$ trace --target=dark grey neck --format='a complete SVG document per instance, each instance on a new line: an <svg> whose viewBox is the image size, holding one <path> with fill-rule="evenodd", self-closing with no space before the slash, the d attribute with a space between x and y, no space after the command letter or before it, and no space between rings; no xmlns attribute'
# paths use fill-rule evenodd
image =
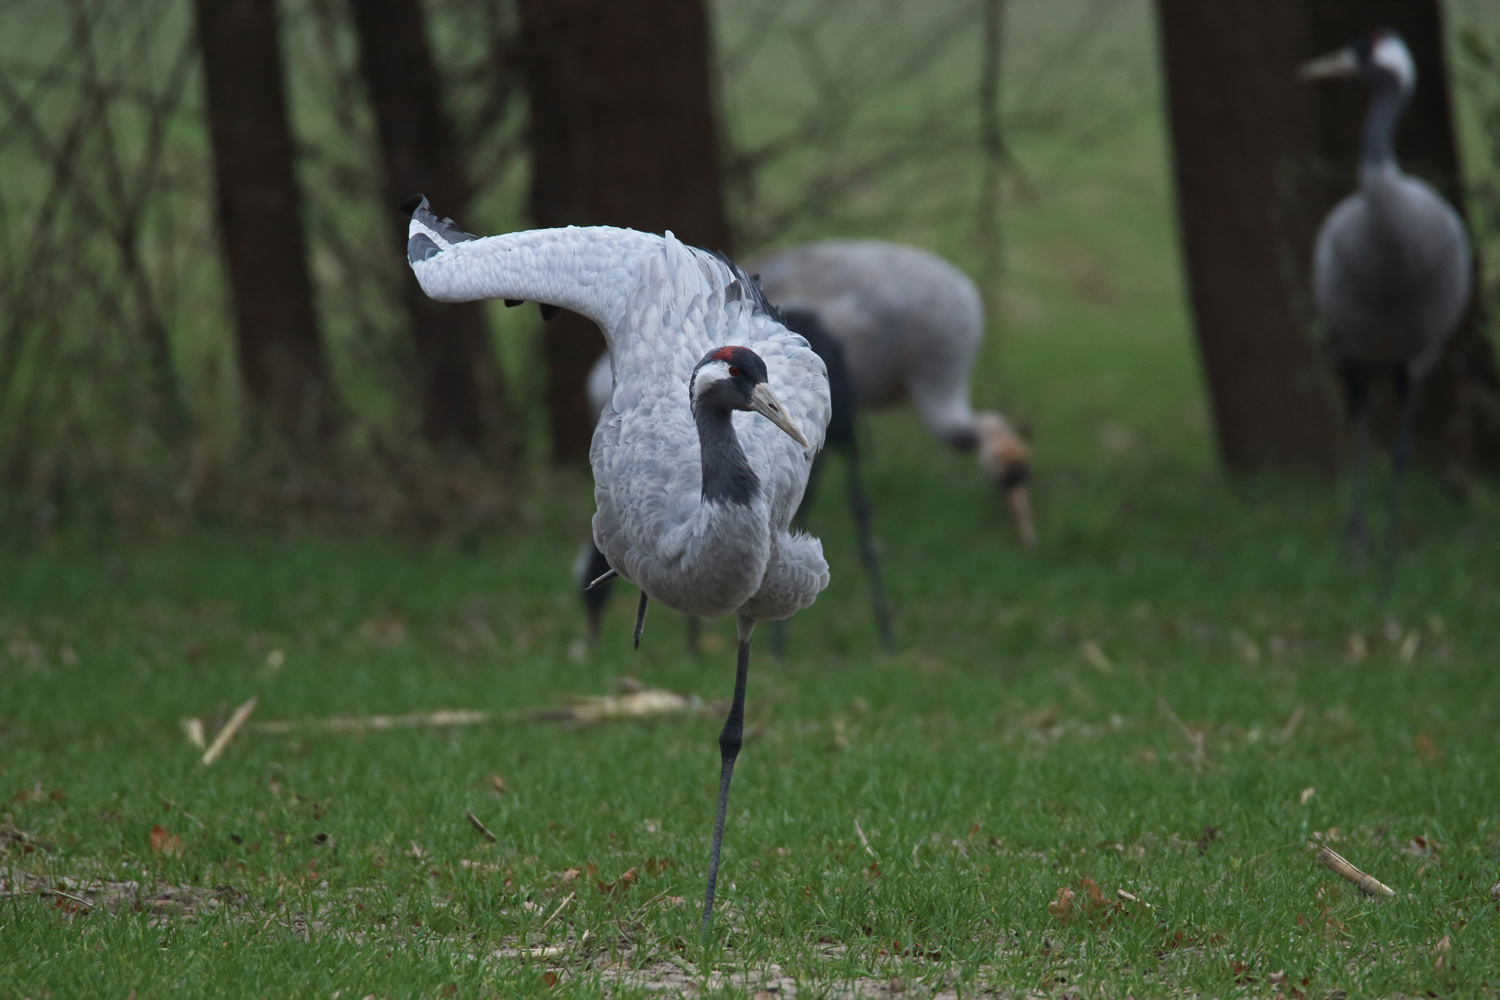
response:
<svg viewBox="0 0 1500 1000"><path fill-rule="evenodd" d="M1375 82L1374 93L1364 122L1360 164L1361 168L1379 168L1395 164L1394 139L1397 123L1408 98L1394 78L1382 77Z"/></svg>
<svg viewBox="0 0 1500 1000"><path fill-rule="evenodd" d="M702 473L702 498L707 501L748 505L757 497L760 486L758 478L750 466L732 425L732 410L706 405L695 408L695 419L699 435Z"/></svg>

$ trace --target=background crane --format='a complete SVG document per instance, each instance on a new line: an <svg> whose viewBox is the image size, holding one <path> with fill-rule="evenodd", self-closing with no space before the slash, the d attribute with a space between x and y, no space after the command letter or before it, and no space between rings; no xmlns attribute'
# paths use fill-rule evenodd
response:
<svg viewBox="0 0 1500 1000"><path fill-rule="evenodd" d="M721 775L702 919L705 933L711 919L731 775L743 738L743 716L751 637L757 621L783 619L811 605L829 581L828 568L817 539L788 531L828 424L831 407L825 366L803 338L786 330L756 284L727 259L684 246L668 232L664 237L604 227L541 230L477 239L433 214L419 197L409 230L408 260L426 294L444 302L491 298L531 300L572 309L594 321L605 334L614 373L613 391L594 434L590 455L595 481L594 539L615 573L641 586L643 614L649 595L686 614L705 616L737 613L739 642L733 703L720 737Z"/></svg>
<svg viewBox="0 0 1500 1000"><path fill-rule="evenodd" d="M1315 245L1313 284L1316 303L1338 357L1355 437L1355 466L1348 536L1360 557L1365 547L1366 478L1369 461L1369 381L1376 372L1392 373L1403 403L1400 427L1392 450L1384 585L1389 587L1397 547L1400 482L1410 454L1414 417L1421 387L1462 317L1470 297L1471 270L1469 245L1459 214L1426 182L1403 173L1394 155L1396 125L1416 83L1415 65L1402 38L1383 28L1338 51L1306 63L1301 72L1306 79L1360 77L1374 85L1363 129L1357 190L1338 203L1321 226Z"/></svg>
<svg viewBox="0 0 1500 1000"><path fill-rule="evenodd" d="M1036 542L1029 495L1030 455L1027 444L999 412L974 412L970 402L970 374L984 328L983 306L973 283L949 263L927 250L884 241L838 241L818 242L780 251L758 262L759 277L767 297L784 309L815 312L827 332L843 345L853 389L861 407L877 410L911 400L931 432L954 448L977 450L980 467L1003 493L1012 510L1020 540L1029 548Z"/></svg>

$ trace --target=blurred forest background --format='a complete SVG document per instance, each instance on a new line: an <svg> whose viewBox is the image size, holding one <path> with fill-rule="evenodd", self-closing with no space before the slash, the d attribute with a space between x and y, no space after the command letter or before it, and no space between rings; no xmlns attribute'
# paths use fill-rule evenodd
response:
<svg viewBox="0 0 1500 1000"><path fill-rule="evenodd" d="M964 267L986 291L991 326L974 393L1036 431L1040 466L1133 461L1337 475L1345 452L1337 394L1310 320L1306 259L1317 218L1351 185L1353 137L1367 92L1352 86L1322 97L1294 79L1296 63L1381 20L1401 28L1419 58L1419 101L1401 135L1403 163L1467 205L1491 310L1500 291L1500 18L1485 1L1217 5L1209 14L1184 0L716 0L557 0L8 0L0 13L0 540L20 543L72 527L150 535L197 522L450 534L497 526L583 464L589 428L581 381L603 343L585 321L489 304L438 307L421 296L405 265L399 200L420 189L471 233L600 222L675 233L748 261L767 249L827 236L871 236L927 245ZM1424 422L1428 462L1457 490L1500 461L1500 406L1483 309L1474 310ZM1240 292L1215 298L1213 267L1236 271ZM1179 253L1173 179L1179 180L1189 268Z"/></svg>

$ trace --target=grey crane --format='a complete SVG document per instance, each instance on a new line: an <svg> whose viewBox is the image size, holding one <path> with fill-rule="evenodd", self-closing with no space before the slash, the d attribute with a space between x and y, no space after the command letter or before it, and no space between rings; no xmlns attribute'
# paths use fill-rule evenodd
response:
<svg viewBox="0 0 1500 1000"><path fill-rule="evenodd" d="M705 934L711 921L731 776L743 739L744 703L752 633L757 621L780 620L811 606L830 578L819 540L789 530L832 409L824 364L803 338L786 330L753 281L725 257L685 246L672 237L604 227L552 229L476 238L434 215L420 195L410 207L408 260L424 292L441 302L497 298L566 307L593 320L604 333L614 372L612 392L593 436L590 456L595 482L594 540L613 572L641 588L640 615L651 597L686 614L708 617L736 613L739 638L733 701L720 737L721 772L702 919Z"/></svg>
<svg viewBox="0 0 1500 1000"><path fill-rule="evenodd" d="M756 266L767 297L784 309L814 311L829 334L844 346L853 391L863 409L882 409L911 400L933 434L955 449L977 449L981 469L1007 498L1023 545L1033 547L1035 534L1029 494L1030 452L1026 442L999 412L974 412L970 402L970 374L984 331L984 311L977 289L963 273L937 255L916 247L875 240L830 240L777 251Z"/></svg>
<svg viewBox="0 0 1500 1000"><path fill-rule="evenodd" d="M870 583L872 607L878 636L887 650L895 648L878 551L870 523L871 512L860 471L856 424L857 402L841 345L824 328L816 312L787 308L781 317L788 329L803 336L825 363L830 387L831 415L822 453L816 459L793 525L802 528L819 478L819 473L829 449L842 452L846 459L848 501L854 519L861 557ZM583 546L573 571L580 584L588 621L591 642L598 639L609 592L608 581L597 586L592 583L608 571L608 563L591 542ZM608 352L601 355L587 378L588 397L597 423L607 402L613 382ZM688 619L688 645L696 654L699 640L698 618ZM773 628L773 647L780 653L785 637L784 622Z"/></svg>
<svg viewBox="0 0 1500 1000"><path fill-rule="evenodd" d="M1380 371L1392 374L1404 403L1400 426L1392 451L1384 584L1390 586L1397 545L1401 478L1410 456L1414 416L1420 390L1466 310L1470 297L1471 271L1469 243L1457 211L1428 184L1403 172L1395 158L1393 141L1398 120L1416 84L1415 67L1406 45L1396 32L1381 28L1333 53L1304 63L1300 73L1307 79L1359 77L1372 83L1373 93L1363 127L1358 189L1339 202L1324 221L1316 239L1313 267L1314 297L1339 362L1355 437L1354 482L1348 531L1357 555L1365 548L1365 499L1369 444L1369 380Z"/></svg>

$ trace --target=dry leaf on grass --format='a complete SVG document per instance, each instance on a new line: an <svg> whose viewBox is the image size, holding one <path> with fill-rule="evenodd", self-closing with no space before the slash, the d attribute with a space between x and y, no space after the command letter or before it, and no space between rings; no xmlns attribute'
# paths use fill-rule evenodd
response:
<svg viewBox="0 0 1500 1000"><path fill-rule="evenodd" d="M176 855L180 853L181 847L180 838L159 825L153 825L149 835L150 849L152 853Z"/></svg>
<svg viewBox="0 0 1500 1000"><path fill-rule="evenodd" d="M1447 955L1451 948L1451 940L1449 935L1445 934L1433 947L1433 953L1435 957L1433 964L1433 968L1435 972L1440 972L1445 967Z"/></svg>
<svg viewBox="0 0 1500 1000"><path fill-rule="evenodd" d="M1124 909L1119 901L1106 899L1100 887L1091 878L1083 877L1072 887L1059 887L1055 899L1048 905L1049 913L1061 923L1065 925L1077 917L1092 919L1103 915L1108 916L1114 911Z"/></svg>
<svg viewBox="0 0 1500 1000"><path fill-rule="evenodd" d="M1089 640L1083 643L1080 648L1082 656L1093 667L1102 674L1111 674L1114 670L1114 664L1104 652L1097 642Z"/></svg>
<svg viewBox="0 0 1500 1000"><path fill-rule="evenodd" d="M1441 754L1428 734L1420 731L1414 738L1413 744L1416 752L1425 760L1429 762L1434 762L1440 758Z"/></svg>
<svg viewBox="0 0 1500 1000"><path fill-rule="evenodd" d="M1315 788L1310 786L1303 789L1300 794L1299 800L1299 804L1306 805L1311 798L1315 795Z"/></svg>

